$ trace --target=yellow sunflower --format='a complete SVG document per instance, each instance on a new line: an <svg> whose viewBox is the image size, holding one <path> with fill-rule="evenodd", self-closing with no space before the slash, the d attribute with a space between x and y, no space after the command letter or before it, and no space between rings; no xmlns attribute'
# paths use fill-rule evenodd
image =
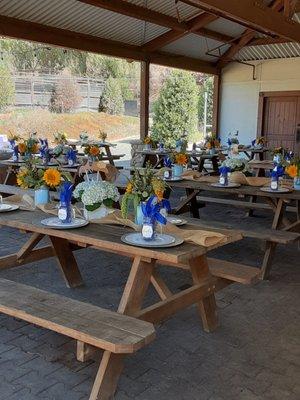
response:
<svg viewBox="0 0 300 400"><path fill-rule="evenodd" d="M130 181L127 185L126 189L126 193L132 193L133 187L132 183Z"/></svg>
<svg viewBox="0 0 300 400"><path fill-rule="evenodd" d="M176 164L183 165L185 165L187 162L187 156L185 154L181 153L180 153L176 155L175 158Z"/></svg>
<svg viewBox="0 0 300 400"><path fill-rule="evenodd" d="M286 170L287 174L291 177L293 178L297 177L298 173L298 169L296 165L294 164L291 165L286 168Z"/></svg>
<svg viewBox="0 0 300 400"><path fill-rule="evenodd" d="M91 146L90 149L90 155L94 156L98 156L100 153L100 151L99 147L95 146Z"/></svg>
<svg viewBox="0 0 300 400"><path fill-rule="evenodd" d="M32 150L33 155L34 154L38 153L39 149L39 145L35 143L34 145L33 143Z"/></svg>
<svg viewBox="0 0 300 400"><path fill-rule="evenodd" d="M18 145L18 149L21 154L24 154L26 152L26 148L27 148L25 143L19 143Z"/></svg>
<svg viewBox="0 0 300 400"><path fill-rule="evenodd" d="M54 169L47 169L44 173L43 179L47 185L47 186L51 187L55 187L59 185L61 181L61 174L58 170Z"/></svg>

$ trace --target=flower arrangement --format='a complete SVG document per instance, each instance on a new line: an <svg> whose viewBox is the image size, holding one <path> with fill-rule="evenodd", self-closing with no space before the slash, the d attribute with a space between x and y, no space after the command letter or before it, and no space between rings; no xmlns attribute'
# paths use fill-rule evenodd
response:
<svg viewBox="0 0 300 400"><path fill-rule="evenodd" d="M183 166L187 164L188 160L188 158L186 154L182 152L180 153L175 153L174 156L174 160L175 164L177 164Z"/></svg>
<svg viewBox="0 0 300 400"><path fill-rule="evenodd" d="M261 136L255 139L251 142L252 146L257 146L264 147L267 143L267 141L265 137L263 136Z"/></svg>
<svg viewBox="0 0 300 400"><path fill-rule="evenodd" d="M206 149L210 150L213 149L220 147L220 142L216 135L214 134L212 134L206 138L205 141L205 145Z"/></svg>
<svg viewBox="0 0 300 400"><path fill-rule="evenodd" d="M88 157L90 159L93 161L98 161L102 159L102 155L101 148L99 145L95 144L90 144L92 145L85 145L84 148L84 152Z"/></svg>
<svg viewBox="0 0 300 400"><path fill-rule="evenodd" d="M292 159L290 164L286 167L285 171L291 178L295 178L300 177L300 158L294 158L296 159Z"/></svg>
<svg viewBox="0 0 300 400"><path fill-rule="evenodd" d="M84 143L87 142L89 137L86 131L82 132L81 132L79 136L80 140Z"/></svg>
<svg viewBox="0 0 300 400"><path fill-rule="evenodd" d="M67 144L67 134L63 132L56 132L58 133L54 133L54 143L58 145L62 145Z"/></svg>
<svg viewBox="0 0 300 400"><path fill-rule="evenodd" d="M150 196L154 194L161 200L163 199L163 195L166 188L166 185L164 181L154 175L151 164L148 163L144 171L135 170L131 178L128 182L125 193L122 199L121 205L121 209L123 217L127 217L129 209L132 204L135 211L137 206L142 202L147 200Z"/></svg>
<svg viewBox="0 0 300 400"><path fill-rule="evenodd" d="M152 142L151 138L149 137L151 136L146 136L144 139L144 144L151 144Z"/></svg>
<svg viewBox="0 0 300 400"><path fill-rule="evenodd" d="M85 181L78 184L74 190L73 195L77 200L82 201L86 210L91 212L96 210L103 205L107 207L112 207L113 203L118 201L120 197L118 190L114 184L104 181L92 180L90 181Z"/></svg>
<svg viewBox="0 0 300 400"><path fill-rule="evenodd" d="M38 153L39 149L38 140L35 133L34 133L30 135L29 138L22 141L18 144L18 150L21 155L26 155L24 156L30 157L34 154Z"/></svg>
<svg viewBox="0 0 300 400"><path fill-rule="evenodd" d="M17 183L20 187L25 189L32 188L37 189L43 186L47 186L50 188L55 188L59 186L62 180L62 176L60 172L56 169L50 168L45 170L27 165L21 168L20 169L17 175Z"/></svg>
<svg viewBox="0 0 300 400"><path fill-rule="evenodd" d="M103 143L104 142L106 141L108 135L107 134L105 131L99 130L99 136Z"/></svg>
<svg viewBox="0 0 300 400"><path fill-rule="evenodd" d="M223 167L227 167L229 168L231 172L240 171L246 173L250 172L249 171L249 167L248 162L245 158L232 157L234 158L226 158L223 162L221 166Z"/></svg>

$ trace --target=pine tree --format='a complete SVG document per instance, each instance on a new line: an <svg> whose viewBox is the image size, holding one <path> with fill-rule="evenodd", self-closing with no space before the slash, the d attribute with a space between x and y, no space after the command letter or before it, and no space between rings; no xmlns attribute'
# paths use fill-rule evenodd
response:
<svg viewBox="0 0 300 400"><path fill-rule="evenodd" d="M102 112L115 115L124 113L124 104L121 87L118 79L109 77L106 82L106 85L100 98L99 107L99 112Z"/></svg>
<svg viewBox="0 0 300 400"><path fill-rule="evenodd" d="M183 136L183 134L192 135L197 132L198 118L198 88L194 77L191 73L183 71L173 71L166 80L160 92L159 98L154 105L154 112L151 138L156 141L163 141L166 146L174 146L177 139Z"/></svg>

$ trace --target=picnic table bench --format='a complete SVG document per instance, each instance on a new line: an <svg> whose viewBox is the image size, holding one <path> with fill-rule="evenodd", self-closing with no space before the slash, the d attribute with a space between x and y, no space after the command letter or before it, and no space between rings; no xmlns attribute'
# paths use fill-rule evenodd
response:
<svg viewBox="0 0 300 400"><path fill-rule="evenodd" d="M152 324L141 320L114 312L89 304L54 294L29 286L4 279L0 279L0 312L50 330L62 334L78 341L79 345L88 344L95 348L105 350L102 358L89 399L94 400L107 400L111 399L116 389L119 377L123 368L123 362L125 355L134 353L148 344L155 338L155 331Z"/></svg>

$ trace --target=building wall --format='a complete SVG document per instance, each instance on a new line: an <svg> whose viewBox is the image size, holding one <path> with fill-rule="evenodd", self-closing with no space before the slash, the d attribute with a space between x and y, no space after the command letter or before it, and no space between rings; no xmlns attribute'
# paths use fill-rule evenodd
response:
<svg viewBox="0 0 300 400"><path fill-rule="evenodd" d="M256 70L255 72L256 80L253 80L253 72L252 67L237 63L232 63L223 71L221 87L220 118L220 124L219 131L222 142L225 142L229 133L239 131L240 142L244 144L249 144L256 136L257 126L259 93L263 91L277 91L300 90L300 58L290 58L292 59L273 60L254 62L250 63L256 65Z"/></svg>

